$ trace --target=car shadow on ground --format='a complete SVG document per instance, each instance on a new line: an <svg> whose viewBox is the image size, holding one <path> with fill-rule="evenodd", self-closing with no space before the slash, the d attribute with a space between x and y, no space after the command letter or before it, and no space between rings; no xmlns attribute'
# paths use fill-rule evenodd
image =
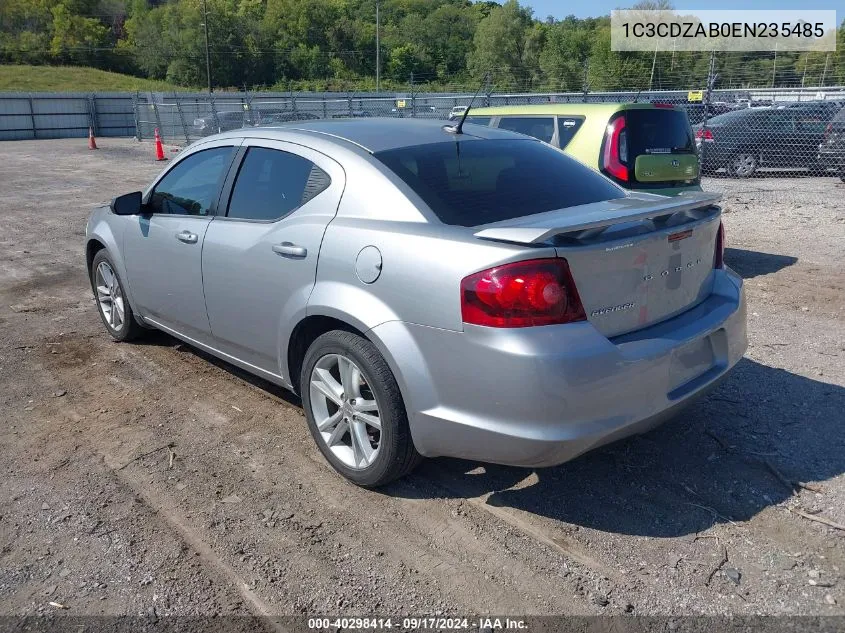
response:
<svg viewBox="0 0 845 633"><path fill-rule="evenodd" d="M178 339L160 330L149 330L140 338L132 343L136 345L146 345L170 348L183 351L211 364L272 396L282 400L293 406L302 408L301 398L289 390L268 381L201 350L182 342Z"/></svg>
<svg viewBox="0 0 845 633"><path fill-rule="evenodd" d="M792 265L799 261L795 257L734 248L725 248L725 263L734 270L742 277L746 279L777 272L782 269Z"/></svg>
<svg viewBox="0 0 845 633"><path fill-rule="evenodd" d="M487 503L521 510L566 523L614 533L659 537L675 537L694 534L723 521L744 521L793 494L786 482L823 482L845 472L845 438L841 431L841 412L845 407L845 389L745 359L741 360L732 376L708 397L696 403L667 424L648 433L605 446L558 467L537 470L489 465L454 459L429 460L420 467L418 476L440 483L431 488L396 483L384 491L400 496L476 497L489 494Z"/></svg>

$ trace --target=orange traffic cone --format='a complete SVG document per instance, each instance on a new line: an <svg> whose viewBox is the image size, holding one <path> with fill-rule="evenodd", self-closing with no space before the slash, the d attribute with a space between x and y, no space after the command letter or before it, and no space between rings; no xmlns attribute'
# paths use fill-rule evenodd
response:
<svg viewBox="0 0 845 633"><path fill-rule="evenodd" d="M88 148L90 150L94 150L98 149L94 135L93 131L93 127L89 127Z"/></svg>
<svg viewBox="0 0 845 633"><path fill-rule="evenodd" d="M158 128L157 127L154 131L156 159L156 161L163 161L167 160L163 148L161 139Z"/></svg>

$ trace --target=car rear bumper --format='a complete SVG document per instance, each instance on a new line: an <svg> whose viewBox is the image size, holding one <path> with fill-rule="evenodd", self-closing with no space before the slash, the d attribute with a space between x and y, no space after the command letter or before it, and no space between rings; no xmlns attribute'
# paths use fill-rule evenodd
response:
<svg viewBox="0 0 845 633"><path fill-rule="evenodd" d="M703 190L700 183L693 184L675 187L660 187L642 188L634 187L630 189L631 191L668 196L674 196L686 192L697 192Z"/></svg>
<svg viewBox="0 0 845 633"><path fill-rule="evenodd" d="M393 369L405 398L415 446L424 456L448 456L520 466L537 467L560 464L602 444L648 430L669 419L724 378L743 355L747 346L745 304L741 278L729 270L715 271L714 292L706 301L681 315L632 334L609 339L600 334L589 322L509 330L468 326L463 333L393 321L378 326L370 332Z"/></svg>
<svg viewBox="0 0 845 633"><path fill-rule="evenodd" d="M817 160L822 167L831 168L842 170L845 166L845 145L832 147L822 144L817 155Z"/></svg>

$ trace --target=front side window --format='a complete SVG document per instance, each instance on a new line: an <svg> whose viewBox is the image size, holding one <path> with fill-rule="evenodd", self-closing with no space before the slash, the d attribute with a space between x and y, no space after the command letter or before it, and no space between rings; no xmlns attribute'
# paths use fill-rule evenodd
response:
<svg viewBox="0 0 845 633"><path fill-rule="evenodd" d="M550 143L554 135L554 121L553 117L511 117L505 116L500 119L498 127L504 129L531 136L545 142Z"/></svg>
<svg viewBox="0 0 845 633"><path fill-rule="evenodd" d="M150 212L154 213L178 215L208 215L219 188L220 183L230 162L233 147L227 146L200 151L189 156L175 165L156 185L147 206Z"/></svg>
<svg viewBox="0 0 845 633"><path fill-rule="evenodd" d="M554 148L530 139L488 140L484 139L434 143L378 152L375 156L402 179L432 210L444 224L474 226L600 201L624 197L624 191L599 174Z"/></svg>
<svg viewBox="0 0 845 633"><path fill-rule="evenodd" d="M312 162L300 156L291 153L273 149L257 147L251 147L247 152L241 165L231 195L227 217L252 220L271 221L284 217L327 188L331 182L329 176Z"/></svg>

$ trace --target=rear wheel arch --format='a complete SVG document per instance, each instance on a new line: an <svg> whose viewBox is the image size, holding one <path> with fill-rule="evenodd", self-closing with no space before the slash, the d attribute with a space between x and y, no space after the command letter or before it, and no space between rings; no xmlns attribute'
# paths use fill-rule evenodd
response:
<svg viewBox="0 0 845 633"><path fill-rule="evenodd" d="M303 363L308 350L312 343L323 334L333 330L346 331L357 335L372 343L382 356L396 379L406 407L410 405L408 389L404 381L404 377L391 351L385 343L375 332L373 328L367 327L363 324L358 324L356 319L342 315L313 314L307 316L298 322L289 336L286 355L287 371L286 375L295 393L301 397L299 380Z"/></svg>
<svg viewBox="0 0 845 633"><path fill-rule="evenodd" d="M306 353L313 342L322 335L333 330L347 331L369 340L368 336L359 328L348 322L335 317L323 315L309 315L304 318L294 327L288 340L287 353L287 376L295 392L301 396L300 391L299 378Z"/></svg>

